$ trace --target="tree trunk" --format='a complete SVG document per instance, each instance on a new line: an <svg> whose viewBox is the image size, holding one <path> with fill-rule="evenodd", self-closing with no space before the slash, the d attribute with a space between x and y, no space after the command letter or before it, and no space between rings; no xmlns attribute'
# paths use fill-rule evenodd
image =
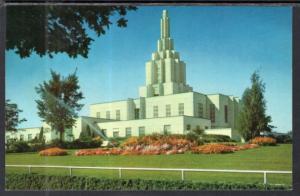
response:
<svg viewBox="0 0 300 196"><path fill-rule="evenodd" d="M64 132L60 131L60 140L62 143L63 139L63 133Z"/></svg>

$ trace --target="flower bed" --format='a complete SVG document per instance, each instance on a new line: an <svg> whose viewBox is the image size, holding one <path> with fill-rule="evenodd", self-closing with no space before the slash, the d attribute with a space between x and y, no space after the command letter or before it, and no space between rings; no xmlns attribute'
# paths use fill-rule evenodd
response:
<svg viewBox="0 0 300 196"><path fill-rule="evenodd" d="M121 148L104 149L82 150L76 151L75 154L76 156L89 155L118 155L116 154L125 155L155 155L164 154L168 155L173 154L181 154L187 151L196 146L195 142L185 139L184 136L178 135L171 135L167 136L155 134L150 136L138 137L132 137L128 139L122 144Z"/></svg>
<svg viewBox="0 0 300 196"><path fill-rule="evenodd" d="M68 154L66 150L56 147L52 148L51 148L40 151L39 154L41 156L61 156L66 155Z"/></svg>
<svg viewBox="0 0 300 196"><path fill-rule="evenodd" d="M255 144L256 144L264 146L272 146L276 145L276 139L269 137L255 137L254 139L250 140L250 142L248 143Z"/></svg>
<svg viewBox="0 0 300 196"><path fill-rule="evenodd" d="M101 148L97 149L85 149L76 151L75 154L76 156L93 155L117 155L121 154L122 150L117 148Z"/></svg>
<svg viewBox="0 0 300 196"><path fill-rule="evenodd" d="M191 149L192 153L199 154L216 154L231 153L235 151L235 147L222 144L212 143L210 144L206 144L201 146L195 147Z"/></svg>
<svg viewBox="0 0 300 196"><path fill-rule="evenodd" d="M236 150L245 150L250 149L257 148L260 146L256 144L243 144L245 145L237 146L236 145Z"/></svg>
<svg viewBox="0 0 300 196"><path fill-rule="evenodd" d="M123 143L122 146L124 152L121 154L126 155L134 155L138 154L145 155L171 154L181 154L189 150L197 145L196 142L185 139L185 136L181 135L169 135L165 136L165 135L154 134L152 135L146 136L138 138L139 137L134 137L130 138Z"/></svg>
<svg viewBox="0 0 300 196"><path fill-rule="evenodd" d="M215 154L230 153L241 150L251 149L259 147L259 145L255 144L250 144L238 145L234 145L230 143L211 143L209 144L208 144L192 148L191 151L192 153L199 154Z"/></svg>

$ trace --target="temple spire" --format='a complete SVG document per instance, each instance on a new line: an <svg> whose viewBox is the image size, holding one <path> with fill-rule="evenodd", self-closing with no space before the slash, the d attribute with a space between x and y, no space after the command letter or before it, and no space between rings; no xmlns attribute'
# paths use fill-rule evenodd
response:
<svg viewBox="0 0 300 196"><path fill-rule="evenodd" d="M163 10L163 12L161 20L161 38L169 38L170 36L170 28L169 24L170 25L169 21L168 12L167 10Z"/></svg>

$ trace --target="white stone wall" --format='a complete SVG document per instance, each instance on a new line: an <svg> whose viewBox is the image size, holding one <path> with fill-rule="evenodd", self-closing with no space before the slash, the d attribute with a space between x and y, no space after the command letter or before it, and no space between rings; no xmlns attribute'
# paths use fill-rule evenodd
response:
<svg viewBox="0 0 300 196"><path fill-rule="evenodd" d="M38 139L41 129L41 127L35 127L33 128L29 128L19 129L15 132L6 132L5 135L5 141L7 141L9 139L15 139L20 140L22 136L23 137L23 141L29 141L29 136L30 134L33 140L36 136ZM53 132L48 128L44 128L43 132L44 132L45 141L48 142L50 142L52 139L53 141Z"/></svg>
<svg viewBox="0 0 300 196"><path fill-rule="evenodd" d="M116 111L119 110L120 110L120 120L130 120L134 119L134 108L135 108L134 104L133 99L127 99L129 100L110 102L106 103L102 103L90 105L90 116L93 117L97 117L98 119L97 113L100 112L100 118L106 118L106 112L109 112L110 114L110 119L116 119Z"/></svg>
<svg viewBox="0 0 300 196"><path fill-rule="evenodd" d="M207 109L206 113L208 118L210 118L210 104L214 104L215 106L215 122L212 122L212 127L215 128L235 128L236 130L237 124L237 120L240 107L240 103L238 99L234 97L220 94L215 94L211 95L207 95ZM227 105L228 111L228 120L226 124L225 120L225 105Z"/></svg>
<svg viewBox="0 0 300 196"><path fill-rule="evenodd" d="M185 134L186 132L185 128L187 124L190 124L192 128L196 128L197 125L203 127L205 126L210 127L210 121L206 119L203 119L185 116L176 116L172 117L168 117L168 118L163 117L159 118L143 119L139 120L121 121L98 123L98 127L106 131L108 137L113 137L113 131L119 131L119 136L121 137L125 137L125 129L129 127L130 127L132 132L132 136L139 136L139 127L145 127L145 134L159 133L162 134L164 133L164 126L166 125L170 125L171 127L171 134Z"/></svg>
<svg viewBox="0 0 300 196"><path fill-rule="evenodd" d="M193 116L194 112L193 98L193 94L194 93L191 92L187 93L183 93L165 96L149 97L145 99L146 103L146 118L153 118L153 107L158 105L158 109L159 117L166 117L166 105L171 105L171 116L178 116L179 114L178 107L179 103L184 103L184 115L189 116Z"/></svg>

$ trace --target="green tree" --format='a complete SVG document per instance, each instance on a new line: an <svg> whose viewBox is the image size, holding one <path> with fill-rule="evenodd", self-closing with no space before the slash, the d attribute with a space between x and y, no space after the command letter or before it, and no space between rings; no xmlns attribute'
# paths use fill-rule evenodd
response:
<svg viewBox="0 0 300 196"><path fill-rule="evenodd" d="M90 44L93 40L90 34L86 33L88 28L91 32L95 32L98 37L105 34L106 32L113 23L116 23L118 27L127 27L127 20L125 17L128 11L134 10L138 9L133 6L98 6L94 5L88 6L69 6L59 5L31 6L18 5L16 6L8 6L6 11L7 15L6 25L7 29L6 36L6 50L13 50L22 58L28 57L34 52L40 56L43 56L47 54L51 57L57 53L67 53L70 57L75 58L79 55L87 58Z"/></svg>
<svg viewBox="0 0 300 196"><path fill-rule="evenodd" d="M244 138L248 140L255 137L255 136L259 136L261 131L266 131L270 132L272 130L273 126L269 124L271 121L271 116L266 115L266 101L264 97L265 89L265 84L260 77L258 71L255 71L251 76L251 88L246 88L243 94L242 99L242 108L239 115L238 124L238 129Z"/></svg>
<svg viewBox="0 0 300 196"><path fill-rule="evenodd" d="M8 131L16 131L18 125L27 120L24 118L20 119L19 114L22 110L18 108L17 104L9 102L11 101L7 99L5 102L5 130Z"/></svg>
<svg viewBox="0 0 300 196"><path fill-rule="evenodd" d="M45 81L37 87L36 86L36 91L40 97L40 99L36 101L38 110L38 114L43 120L45 122L50 125L52 129L57 130L60 134L60 141L62 141L64 133L66 128L72 128L78 116L77 112L84 106L78 102L83 98L83 94L79 91L80 89L78 78L76 75L76 71L66 77L62 77L57 73L51 70L51 74L52 78L47 82Z"/></svg>
<svg viewBox="0 0 300 196"><path fill-rule="evenodd" d="M79 137L80 140L85 141L92 140L92 138L93 136L89 125L87 125L85 130L82 130Z"/></svg>

